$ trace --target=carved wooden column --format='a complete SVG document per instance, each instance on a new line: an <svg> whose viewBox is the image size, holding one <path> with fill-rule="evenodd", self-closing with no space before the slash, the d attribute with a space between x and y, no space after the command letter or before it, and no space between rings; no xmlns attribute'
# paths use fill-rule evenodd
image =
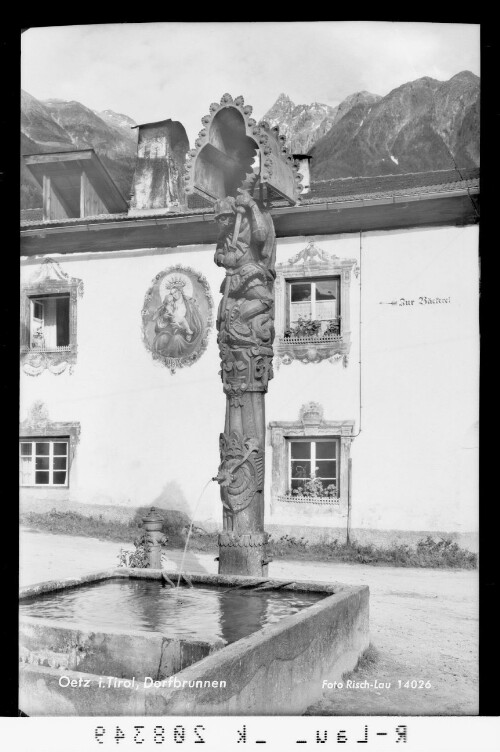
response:
<svg viewBox="0 0 500 752"><path fill-rule="evenodd" d="M220 229L214 261L226 270L217 320L223 388L227 398L224 430L220 437L221 461L217 478L220 485L223 508L223 531L219 537L219 573L262 576L267 574L266 544L268 537L264 530L264 502L265 396L272 373L274 327L275 229L267 207L274 197L295 205L302 187L297 166L285 143L285 137L265 122L258 123L250 117L252 110L241 96L234 99L226 93L218 103L212 103L209 114L202 118L203 127L189 155L185 178L187 195L196 194L214 204L215 217Z"/></svg>
<svg viewBox="0 0 500 752"><path fill-rule="evenodd" d="M272 372L274 325L275 230L269 213L260 207L247 191L242 191L236 199L229 197L215 203L215 214L220 230L214 261L227 270L221 289L223 297L219 307L217 323L223 386L226 397L226 411L224 431L220 436L221 462L217 479L220 484L223 509L223 531L219 537L219 572L262 576L267 574L266 544L268 537L264 530L265 418L265 395Z"/></svg>

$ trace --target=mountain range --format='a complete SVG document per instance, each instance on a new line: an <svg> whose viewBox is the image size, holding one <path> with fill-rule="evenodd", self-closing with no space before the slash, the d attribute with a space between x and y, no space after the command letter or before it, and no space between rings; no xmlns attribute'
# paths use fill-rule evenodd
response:
<svg viewBox="0 0 500 752"><path fill-rule="evenodd" d="M398 87L376 102L359 102L353 105L309 151L311 158L311 177L316 180L347 177L384 175L479 166L480 85L478 77L465 70L444 83L427 76Z"/></svg>
<svg viewBox="0 0 500 752"><path fill-rule="evenodd" d="M465 167L478 167L479 163L479 111L480 79L471 72L464 71L443 82L427 77L403 84L383 97L366 91L355 92L335 107L323 103L296 104L283 92L262 118L272 125L278 125L293 153L310 154L312 180L394 174ZM136 156L137 132L134 121L126 115L109 110L93 111L79 102L54 99L40 101L23 90L21 101L21 154L94 148L125 196L129 197ZM27 169L21 164L21 207L28 208L41 206L41 190Z"/></svg>

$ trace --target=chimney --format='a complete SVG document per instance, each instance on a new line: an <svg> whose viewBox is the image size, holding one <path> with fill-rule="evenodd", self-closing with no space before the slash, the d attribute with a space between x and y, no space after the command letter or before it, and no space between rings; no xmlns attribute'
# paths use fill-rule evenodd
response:
<svg viewBox="0 0 500 752"><path fill-rule="evenodd" d="M179 121L167 120L135 126L139 129L137 158L132 188L129 215L139 214L154 214L162 211L179 209L187 204L184 186L184 170L186 155L189 149L189 143L184 126Z"/></svg>
<svg viewBox="0 0 500 752"><path fill-rule="evenodd" d="M297 154L293 154L294 159L298 165L298 172L302 175L301 182L303 188L301 192L301 196L307 194L310 190L310 161L313 157L311 155Z"/></svg>

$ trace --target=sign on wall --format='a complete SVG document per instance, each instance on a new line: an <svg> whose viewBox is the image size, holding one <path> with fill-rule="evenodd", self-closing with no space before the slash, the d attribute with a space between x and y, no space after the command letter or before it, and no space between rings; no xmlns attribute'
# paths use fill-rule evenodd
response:
<svg viewBox="0 0 500 752"><path fill-rule="evenodd" d="M208 283L203 275L188 267L178 265L169 268L157 274L146 294L142 312L142 329L144 343L154 359L164 364L174 374L177 368L191 365L198 360L206 348L210 329L212 325L213 302Z"/></svg>

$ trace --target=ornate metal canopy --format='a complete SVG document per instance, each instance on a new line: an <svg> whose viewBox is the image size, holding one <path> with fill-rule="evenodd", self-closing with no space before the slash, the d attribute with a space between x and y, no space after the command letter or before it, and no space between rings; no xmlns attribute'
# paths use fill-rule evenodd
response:
<svg viewBox="0 0 500 752"><path fill-rule="evenodd" d="M279 127L271 127L265 120L258 123L250 117L253 107L245 105L242 95L233 100L231 94L224 94L219 104L210 104L210 113L202 118L203 127L195 143L195 148L189 152L185 177L187 194L197 193L212 202L227 196L236 196L238 188L245 188L261 195L265 201L274 197L286 200L291 204L297 203L302 186L300 182L301 176L293 156L285 144L285 136L279 134Z"/></svg>

